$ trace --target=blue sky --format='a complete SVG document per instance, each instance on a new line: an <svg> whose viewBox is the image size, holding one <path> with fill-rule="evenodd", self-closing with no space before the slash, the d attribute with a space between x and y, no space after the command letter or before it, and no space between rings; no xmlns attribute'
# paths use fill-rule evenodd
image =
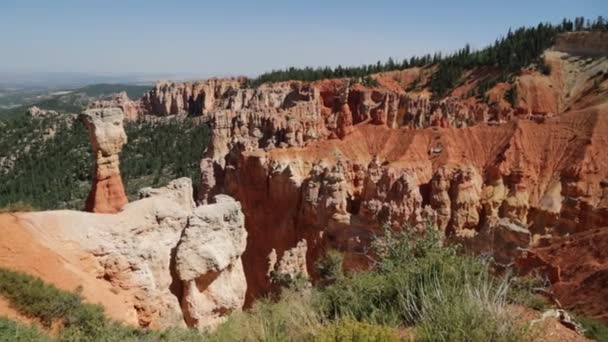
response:
<svg viewBox="0 0 608 342"><path fill-rule="evenodd" d="M188 73L199 76L244 74L251 75L271 69L294 65L356 65L394 57L398 59L434 51L452 51L469 42L473 48L485 46L511 27L536 24L542 21L558 22L563 18L608 16L608 0L449 1L335 0L278 1L268 0L235 1L151 0L0 0L0 71L30 72L35 71L109 73Z"/></svg>

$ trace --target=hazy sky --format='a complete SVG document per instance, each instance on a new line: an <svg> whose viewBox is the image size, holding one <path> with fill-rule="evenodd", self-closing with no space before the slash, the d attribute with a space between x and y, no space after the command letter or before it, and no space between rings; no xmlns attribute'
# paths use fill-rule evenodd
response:
<svg viewBox="0 0 608 342"><path fill-rule="evenodd" d="M0 71L28 72L33 71L116 73L130 72L145 73L190 73L201 76L243 74L251 75L271 69L294 65L355 65L383 60L391 56L397 59L439 50L450 51L469 43L475 48L484 46L512 27L537 24L542 21L558 22L564 17L586 16L593 19L598 15L608 16L608 0L512 0L430 1L334 0L276 1L254 0L246 1L138 0L0 0Z"/></svg>

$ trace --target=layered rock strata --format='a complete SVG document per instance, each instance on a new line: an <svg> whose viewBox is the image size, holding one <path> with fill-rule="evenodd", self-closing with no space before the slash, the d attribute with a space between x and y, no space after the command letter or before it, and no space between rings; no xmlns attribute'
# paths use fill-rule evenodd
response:
<svg viewBox="0 0 608 342"><path fill-rule="evenodd" d="M411 82L395 83L399 77L424 80L434 70L422 68L375 75L379 86L366 87L352 79L325 80L314 82L296 81L264 84L256 88L248 88L246 80L237 78L180 83L161 82L142 100L145 114L197 116L208 124L212 132L211 142L201 163L201 179L198 203L211 203L214 194L227 193L243 203L249 235L243 259L250 301L272 289L271 275L287 264L302 241L306 243L306 273L314 279L316 259L329 247L344 251L346 268L365 268L370 240L385 227L421 229L436 225L452 239L459 240L475 251L493 255L499 263L509 264L518 252L533 245L546 243L552 236L576 232L605 224L606 161L599 156L608 144L604 136L608 130L605 74L608 65L603 59L594 57L587 61L569 54L566 45L559 45L544 55L553 70L549 76L525 69L512 85L500 84L489 92L490 105L462 95L467 90L456 89L452 95L442 99L433 99L424 91L410 92ZM512 107L504 99L507 90L515 86L517 95Z"/></svg>
<svg viewBox="0 0 608 342"><path fill-rule="evenodd" d="M127 139L123 126L124 113L118 108L97 108L84 111L81 116L88 130L95 161L92 188L86 201L85 210L102 213L114 213L120 211L128 201L121 178L119 164L120 164L119 155Z"/></svg>
<svg viewBox="0 0 608 342"><path fill-rule="evenodd" d="M470 128L447 128L412 130L406 128L394 129L369 123L356 125L344 138L309 141L302 146L263 148L255 141L249 145L238 143L250 138L237 129L242 125L236 120L219 132L227 147L210 149L205 165L215 164L213 188L231 195L242 201L249 233L248 246L243 257L249 288L249 301L272 289L272 280L266 271L270 257L277 265L302 239L307 243L306 257L307 273L314 277L316 260L328 247L345 251L345 264L352 268L366 267L366 254L371 239L385 227L422 229L435 224L451 238L462 241L475 251L493 255L499 263L509 264L519 251L544 241L551 236L597 227L605 217L601 201L605 194L608 165L597 153L608 147L603 131L608 130L607 105L603 104L588 110L565 113L540 124L530 120L518 120L498 126L480 125ZM433 152L435 146L442 146L441 151ZM222 149L226 155L217 154Z"/></svg>

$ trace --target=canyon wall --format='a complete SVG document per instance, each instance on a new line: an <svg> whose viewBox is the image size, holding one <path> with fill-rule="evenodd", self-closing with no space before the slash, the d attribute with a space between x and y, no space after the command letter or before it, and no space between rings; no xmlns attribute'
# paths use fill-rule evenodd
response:
<svg viewBox="0 0 608 342"><path fill-rule="evenodd" d="M568 113L541 124L525 120L497 126L481 125L466 129L447 128L418 130L394 129L370 125L360 125L343 139L324 140L301 147L276 148L267 151L256 149L241 152L235 160L230 154L219 176L224 191L242 201L249 234L248 247L243 257L251 299L272 288L271 280L264 270L272 253L279 259L302 240L307 242L307 274L315 275L315 262L326 248L336 248L346 253L346 267L358 268L366 266L365 252L371 238L385 226L424 229L435 222L451 238L460 240L477 252L493 254L499 262L510 263L517 248L526 248L557 235L577 232L607 224L605 206L608 163L600 154L608 145L605 137L608 130L607 105L585 111Z"/></svg>
<svg viewBox="0 0 608 342"><path fill-rule="evenodd" d="M553 67L550 76L530 71L523 72L515 82L519 95L513 108L453 97L435 100L423 92L410 92L381 82L377 87L367 87L347 79L312 82L295 81L266 84L254 89L245 88L240 79L161 84L147 96L147 111L159 110L152 103L163 103L160 115L187 114L200 116L212 129L212 140L201 163L200 203L209 203L214 194L225 193L237 198L242 204L249 236L243 260L248 286L248 302L273 290L273 277L282 264L293 264L294 250L307 258L295 258L301 267L287 267L289 273L303 273L315 279L317 259L328 249L338 249L345 253L345 267L353 269L368 267L366 254L371 239L385 227L423 230L432 225L439 227L449 239L458 240L474 252L492 255L498 263L511 264L521 250L545 244L555 237L606 225L608 162L602 155L608 146L608 113L606 72L608 65L604 59L585 60L561 52L547 51L545 58Z"/></svg>
<svg viewBox="0 0 608 342"><path fill-rule="evenodd" d="M370 88L353 79L277 82L249 88L245 78L214 79L182 83L160 82L138 102L121 96L94 104L82 116L89 130L97 164L87 210L111 215L64 211L20 214L21 223L44 246L67 264L66 269L76 270L124 309L127 319L152 328L180 325L203 327L218 325L231 312L277 290L283 280L300 276L316 281L318 259L330 248L343 252L345 269L368 269L370 241L388 227L422 232L436 226L448 241L460 241L469 251L491 256L501 265L542 263L542 255L531 252L526 260L521 251L554 244L560 237L608 226L608 78L608 63L605 58L585 58L569 53L567 38L558 48L545 53L544 60L552 66L550 75L524 69L512 84L498 84L489 92L492 102L457 95L463 88L442 99L434 99L426 89L412 91L410 86L433 68L417 68L375 75L378 85ZM152 115L162 118L194 116L210 127L211 141L200 163L200 177L196 200L189 179L179 179L160 189L142 188L139 201L127 203L119 173L118 155L126 140L122 126L124 112L130 120ZM517 87L513 107L502 98L510 87ZM544 266L551 279L558 281L562 276L557 267ZM602 43L590 38L587 48L597 50Z"/></svg>

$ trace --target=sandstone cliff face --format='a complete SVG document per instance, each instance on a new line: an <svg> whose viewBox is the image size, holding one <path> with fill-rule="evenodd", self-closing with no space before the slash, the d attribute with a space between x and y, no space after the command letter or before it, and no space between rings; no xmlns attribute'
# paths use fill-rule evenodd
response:
<svg viewBox="0 0 608 342"><path fill-rule="evenodd" d="M123 112L118 108L87 109L81 116L89 132L95 163L95 171L92 182L92 188L86 202L86 211L106 213L116 213L128 202L120 174L119 163L119 154L127 140L123 125Z"/></svg>
<svg viewBox="0 0 608 342"><path fill-rule="evenodd" d="M183 178L171 182L167 187L159 189L144 189L141 200L127 204L120 213L111 215L95 214L71 211L41 212L21 214L19 219L26 230L32 232L36 240L64 260L66 268L78 271L81 277L96 279L110 284L111 292L123 301L122 306L127 308L140 326L159 328L176 326L203 327L213 326L222 321L231 311L242 309L247 286L240 257L243 252L247 235L239 203L226 196L215 197L216 204L196 207L192 199L192 185L190 179ZM88 267L81 267L82 260L88 260Z"/></svg>
<svg viewBox="0 0 608 342"><path fill-rule="evenodd" d="M269 258L278 263L303 239L307 244L306 257L307 273L315 277L315 261L326 248L337 248L345 252L348 267L358 268L366 266L364 254L372 237L385 226L425 229L428 223L436 223L452 238L460 240L475 251L493 254L500 263L509 263L520 249L527 248L551 235L584 230L597 225L601 210L600 201L605 191L606 163L596 152L608 147L603 136L608 123L604 115L608 107L604 104L588 110L566 113L540 124L524 119L497 126L477 125L471 128L395 129L369 123L355 126L344 138L309 141L304 147L264 148L253 145L216 159L216 180L223 190L241 201L246 218L249 235L247 248L243 256L250 300L272 289L271 279L267 272Z"/></svg>
<svg viewBox="0 0 608 342"><path fill-rule="evenodd" d="M606 101L588 91L590 85L606 81L596 77L608 65L599 59L588 62L559 50L565 48L558 44L557 50L545 52L545 60L553 67L550 76L526 70L515 83L518 95L513 109L502 98L507 89L503 86L494 106L456 97L433 100L427 93L406 91L416 80L428 77L420 68L375 76L381 85L370 88L346 79L326 80L310 83L297 81L264 84L254 89L246 88L244 79L219 79L182 83L161 82L142 101L147 114L200 116L212 129L212 138L201 165L201 179L198 203L211 203L216 193L227 193L242 202L249 234L243 260L248 286L249 301L273 289L272 273L305 273L315 278L315 260L328 248L337 248L346 253L345 265L352 268L366 267L365 253L374 234L385 226L423 229L434 223L451 238L460 240L475 251L493 254L500 263L509 263L517 251L545 240L549 235L580 231L603 223L605 210L599 202L604 195L605 161L595 155L608 144L602 137L606 130ZM305 260L294 258L294 251L306 256Z"/></svg>
<svg viewBox="0 0 608 342"><path fill-rule="evenodd" d="M351 268L367 267L365 253L373 236L384 227L423 229L434 223L451 238L459 240L474 251L493 254L500 263L509 263L519 250L545 241L552 236L599 226L606 221L603 203L607 165L599 155L606 146L606 78L608 64L600 58L587 59L568 53L568 37L559 37L564 41L543 56L552 69L548 76L532 70L524 70L513 83L517 94L513 108L504 98L511 85L499 84L487 94L494 103L486 104L466 96L466 87L443 99L432 99L427 91L409 91L414 83L428 81L433 68L417 68L375 75L379 86L367 87L347 79L324 80L310 83L297 81L264 84L254 89L247 88L245 79L217 79L182 83L160 82L141 102L146 114L199 116L212 130L211 142L200 165L202 177L197 202L212 203L214 194L225 193L235 197L242 203L249 233L243 260L248 286L248 301L273 290L272 274L284 271L288 274L305 273L315 278L315 261L328 248L337 248L346 253L345 265ZM588 36L590 48L602 50L600 40ZM306 256L305 260L294 256L294 251Z"/></svg>
<svg viewBox="0 0 608 342"><path fill-rule="evenodd" d="M244 228L244 217L237 202L227 196L219 196L215 198L216 203L196 208L188 218L188 225L184 230L176 251L175 261L177 274L182 282L183 292L181 303L187 325L197 327L212 326L222 321L227 313L242 308L245 299L246 283L242 263L240 258L245 249L247 233Z"/></svg>

